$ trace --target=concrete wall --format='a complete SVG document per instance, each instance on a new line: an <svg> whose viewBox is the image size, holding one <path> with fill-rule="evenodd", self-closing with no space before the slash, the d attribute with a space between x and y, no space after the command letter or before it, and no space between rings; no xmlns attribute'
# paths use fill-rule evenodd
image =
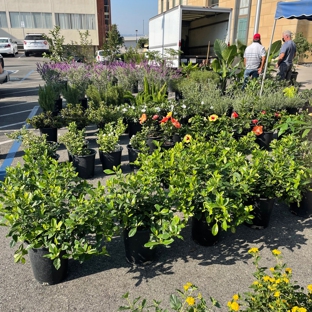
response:
<svg viewBox="0 0 312 312"><path fill-rule="evenodd" d="M9 25L9 12L39 12L52 13L52 19L53 27L55 24L54 13L65 13L88 14L94 14L96 26L94 30L89 30L90 35L89 39L92 40L92 45L98 45L98 36L97 13L96 0L44 0L46 1L38 0L0 0L0 11L6 11L7 19ZM23 29L21 28L13 28L9 27L7 28L0 28L0 36L8 36L12 37L20 43L22 42L26 33L42 33L49 34L50 29L28 28ZM65 38L65 44L75 41L80 42L78 30L70 29L64 29L60 32ZM85 30L80 30L81 32L85 32Z"/></svg>

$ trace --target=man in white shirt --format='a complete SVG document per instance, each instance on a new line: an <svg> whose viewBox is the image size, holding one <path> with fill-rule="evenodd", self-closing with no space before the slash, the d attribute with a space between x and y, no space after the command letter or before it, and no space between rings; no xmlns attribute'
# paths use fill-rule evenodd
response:
<svg viewBox="0 0 312 312"><path fill-rule="evenodd" d="M258 33L253 35L253 43L246 48L244 54L244 63L245 67L244 78L244 83L242 89L243 91L249 79L250 78L258 78L261 73L263 70L265 62L266 57L266 53L265 49L262 45L260 39L261 41L261 37Z"/></svg>

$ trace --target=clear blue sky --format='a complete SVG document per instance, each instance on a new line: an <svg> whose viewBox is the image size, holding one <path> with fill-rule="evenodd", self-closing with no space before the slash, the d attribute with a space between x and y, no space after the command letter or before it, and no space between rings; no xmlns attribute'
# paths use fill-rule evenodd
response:
<svg viewBox="0 0 312 312"><path fill-rule="evenodd" d="M136 30L138 30L137 35L139 36L143 35L143 23L144 25L144 34L148 36L148 27L149 19L154 16L158 14L158 0L111 0L111 4L112 24L117 24L117 28L122 36L136 36Z"/></svg>

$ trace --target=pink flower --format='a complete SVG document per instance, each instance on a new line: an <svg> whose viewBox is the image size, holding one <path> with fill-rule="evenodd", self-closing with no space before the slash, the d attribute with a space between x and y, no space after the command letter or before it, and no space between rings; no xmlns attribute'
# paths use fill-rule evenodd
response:
<svg viewBox="0 0 312 312"><path fill-rule="evenodd" d="M257 124L258 122L258 120L257 119L253 119L252 122L253 124Z"/></svg>

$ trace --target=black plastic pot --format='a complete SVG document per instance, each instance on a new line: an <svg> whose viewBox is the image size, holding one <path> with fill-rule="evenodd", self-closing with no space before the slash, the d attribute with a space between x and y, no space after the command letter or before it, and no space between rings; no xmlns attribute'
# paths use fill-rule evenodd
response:
<svg viewBox="0 0 312 312"><path fill-rule="evenodd" d="M114 166L116 167L120 165L121 163L121 159L123 147L120 146L120 149L116 151L108 153L104 153L104 152L100 150L99 152L100 158L100 162L101 160L103 170L109 169L112 170Z"/></svg>
<svg viewBox="0 0 312 312"><path fill-rule="evenodd" d="M140 132L142 128L142 125L138 122L129 121L128 124L128 134L129 138L130 138L138 132Z"/></svg>
<svg viewBox="0 0 312 312"><path fill-rule="evenodd" d="M263 132L262 134L256 137L256 142L260 147L261 148L269 151L271 150L270 145L271 141L274 139L274 135L273 132Z"/></svg>
<svg viewBox="0 0 312 312"><path fill-rule="evenodd" d="M299 217L307 218L311 216L312 216L312 191L307 191L307 192L303 194L302 200L299 205L299 206L295 203L290 204L290 211L294 214Z"/></svg>
<svg viewBox="0 0 312 312"><path fill-rule="evenodd" d="M200 245L203 246L212 246L218 242L219 238L219 231L217 235L213 235L212 232L212 226L207 223L206 219L204 214L203 213L199 220L197 217L192 217L192 226L191 228L192 238L195 243Z"/></svg>
<svg viewBox="0 0 312 312"><path fill-rule="evenodd" d="M92 152L90 154L82 156L72 155L73 163L73 165L78 173L78 176L84 179L92 178L94 176L95 166L95 160L96 150L92 149L88 149Z"/></svg>
<svg viewBox="0 0 312 312"><path fill-rule="evenodd" d="M249 203L253 205L253 210L251 213L254 217L251 224L247 223L244 223L248 226L252 228L259 229L263 229L267 227L268 227L270 221L271 215L273 208L275 199L261 198L257 199Z"/></svg>
<svg viewBox="0 0 312 312"><path fill-rule="evenodd" d="M51 285L59 283L67 277L68 259L61 259L61 267L57 270L53 264L53 260L43 257L50 252L45 248L40 249L31 249L28 251L31 265L34 276L36 280L42 284L47 285ZM60 254L66 254L64 252Z"/></svg>
<svg viewBox="0 0 312 312"><path fill-rule="evenodd" d="M61 111L62 109L62 98L60 97L56 100L55 101L55 110L57 113Z"/></svg>
<svg viewBox="0 0 312 312"><path fill-rule="evenodd" d="M148 242L150 237L151 233L149 229L138 229L135 235L129 238L129 230L125 229L123 233L126 257L127 262L134 264L146 264L150 263L154 261L156 257L156 248L151 249L144 247L144 244Z"/></svg>
<svg viewBox="0 0 312 312"><path fill-rule="evenodd" d="M40 134L47 134L47 136L46 140L49 141L57 142L57 128L39 128Z"/></svg>
<svg viewBox="0 0 312 312"><path fill-rule="evenodd" d="M133 148L132 147L132 146L128 144L127 146L129 162L131 170L137 169L139 168L132 163L137 159L139 152L139 151Z"/></svg>

